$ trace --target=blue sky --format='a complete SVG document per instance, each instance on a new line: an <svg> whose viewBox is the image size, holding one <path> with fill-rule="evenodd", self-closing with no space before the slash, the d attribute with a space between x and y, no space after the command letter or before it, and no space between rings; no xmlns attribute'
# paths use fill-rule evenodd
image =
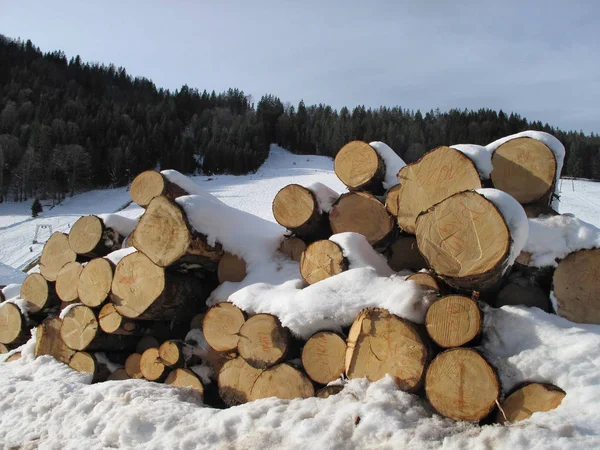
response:
<svg viewBox="0 0 600 450"><path fill-rule="evenodd" d="M84 60L124 66L131 75L150 77L158 86L177 90L183 83L201 89L221 91L229 87L238 87L258 100L263 93L278 95L284 102L328 103L336 108L361 104L372 107L400 105L412 109L488 108L512 112L566 129L600 132L600 1L410 1L245 1L104 1L100 2L29 0L0 0L0 33L13 38L30 39L44 51L61 49L70 57L79 53Z"/></svg>

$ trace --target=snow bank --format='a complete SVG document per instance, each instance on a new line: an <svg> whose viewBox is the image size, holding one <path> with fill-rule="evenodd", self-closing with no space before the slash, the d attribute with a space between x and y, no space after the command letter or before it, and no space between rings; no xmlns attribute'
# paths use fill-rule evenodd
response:
<svg viewBox="0 0 600 450"><path fill-rule="evenodd" d="M527 241L530 232L529 227L529 222L525 212L521 204L508 194L502 191L495 189L484 188L475 190L495 205L503 216L508 226L512 240L510 253L507 268L511 266L519 255L524 247Z"/></svg>
<svg viewBox="0 0 600 450"><path fill-rule="evenodd" d="M542 217L529 220L529 237L523 250L532 254L529 265L538 267L549 266L557 267L557 261L576 251L585 249L600 248L600 229L570 215L561 215L557 216Z"/></svg>
<svg viewBox="0 0 600 450"><path fill-rule="evenodd" d="M479 174L484 179L489 179L493 170L492 161L491 163L492 152L487 147L473 144L458 144L450 146L464 154L474 163Z"/></svg>
<svg viewBox="0 0 600 450"><path fill-rule="evenodd" d="M113 229L122 236L128 237L127 236L132 233L137 224L138 220L133 219L119 214L101 214L97 217L101 218L106 226Z"/></svg>
<svg viewBox="0 0 600 450"><path fill-rule="evenodd" d="M334 202L339 198L339 194L335 191L322 183L318 182L315 182L305 187L308 189L314 194L317 200L318 205L321 211L329 213L332 207Z"/></svg>
<svg viewBox="0 0 600 450"><path fill-rule="evenodd" d="M363 235L358 233L349 232L333 234L329 239L340 246L344 257L348 259L349 269L364 268L370 267L374 269L379 276L391 276L394 272L389 266L386 259L380 253L376 252Z"/></svg>
<svg viewBox="0 0 600 450"><path fill-rule="evenodd" d="M385 174L383 184L384 189L386 190L399 183L399 182L396 176L400 169L407 164L385 143L379 141L369 142L370 146L375 149L378 154L384 162L386 171Z"/></svg>
<svg viewBox="0 0 600 450"><path fill-rule="evenodd" d="M20 296L20 294L21 284L20 284L12 283L14 284L9 284L7 285L1 290L3 294L5 299L11 299L11 298Z"/></svg>
<svg viewBox="0 0 600 450"><path fill-rule="evenodd" d="M19 284L23 282L27 275L27 274L23 272L6 265L0 262L0 285Z"/></svg>

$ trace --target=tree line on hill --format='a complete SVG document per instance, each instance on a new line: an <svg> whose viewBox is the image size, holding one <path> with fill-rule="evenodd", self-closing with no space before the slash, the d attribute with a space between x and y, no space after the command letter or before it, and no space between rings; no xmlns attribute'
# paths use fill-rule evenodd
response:
<svg viewBox="0 0 600 450"><path fill-rule="evenodd" d="M531 122L515 113L508 114L487 109L419 112L397 107L366 108L362 106L337 110L324 104L306 106L302 101L295 107L272 95L264 95L256 104L241 90L232 88L220 93L197 90L186 85L174 92L157 87L147 78L130 76L124 68L94 63L84 63L79 56L68 60L62 51L43 53L29 41L11 40L0 35L0 196L0 202L6 199L21 201L36 197L59 200L80 190L125 185L140 171L152 168L170 168L186 173L202 172L206 174L243 174L257 170L268 155L269 143L276 143L295 153L334 156L345 143L355 139L367 141L378 140L386 142L407 162L413 162L435 146L459 143L486 144L498 138L527 129L544 130L557 136L567 148L567 159L563 175L600 180L600 135L570 131L566 132L539 122Z"/></svg>

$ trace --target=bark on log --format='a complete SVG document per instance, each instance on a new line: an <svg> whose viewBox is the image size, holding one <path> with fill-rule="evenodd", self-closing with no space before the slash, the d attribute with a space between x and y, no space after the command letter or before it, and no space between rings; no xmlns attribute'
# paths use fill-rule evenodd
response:
<svg viewBox="0 0 600 450"><path fill-rule="evenodd" d="M252 366L260 369L265 369L274 365L282 361L287 355L290 344L290 334L288 329L283 327L277 317L267 314L258 314L248 319L241 327L239 332L238 353L242 357Z"/></svg>
<svg viewBox="0 0 600 450"><path fill-rule="evenodd" d="M78 262L74 261L69 263L62 267L58 273L55 285L56 294L63 302L68 303L77 300L78 296L78 289L79 277L84 267Z"/></svg>
<svg viewBox="0 0 600 450"><path fill-rule="evenodd" d="M428 349L414 325L382 309L366 309L361 312L350 329L347 341L347 349L345 359L345 368L346 374L350 379L365 377L371 381L376 381L384 377L386 373L392 376L400 389L409 392L414 392L421 386L428 357Z"/></svg>
<svg viewBox="0 0 600 450"><path fill-rule="evenodd" d="M51 318L46 320L37 327L36 336L36 343L34 353L35 358L36 358L42 355L49 355L62 362L68 364L71 358L76 352L65 345L61 338L60 332L62 324L62 320L58 318Z"/></svg>
<svg viewBox="0 0 600 450"><path fill-rule="evenodd" d="M300 261L300 272L303 279L310 285L348 270L348 262L344 255L341 247L332 241L328 240L321 240L310 244L302 254Z"/></svg>
<svg viewBox="0 0 600 450"><path fill-rule="evenodd" d="M486 360L476 350L461 348L455 348L439 354L432 362L427 371L425 383L425 390L428 401L439 414L455 420L479 421L488 416L496 405L500 391L498 378L494 370Z"/></svg>
<svg viewBox="0 0 600 450"><path fill-rule="evenodd" d="M101 257L120 249L125 236L120 235L117 231L112 228L107 227L102 219L94 215L84 216L77 220L70 230L69 237L69 246L76 254L91 258Z"/></svg>
<svg viewBox="0 0 600 450"><path fill-rule="evenodd" d="M331 228L334 234L345 232L356 232L364 235L372 246L384 245L392 234L394 227L393 219L379 200L369 193L359 192L342 194L337 202L333 205L329 217Z"/></svg>
<svg viewBox="0 0 600 450"><path fill-rule="evenodd" d="M262 371L254 383L251 390L250 397L251 401L264 398L275 397L282 399L308 398L313 397L315 393L313 385L309 379L301 370L297 369L286 363L281 363Z"/></svg>
<svg viewBox="0 0 600 450"><path fill-rule="evenodd" d="M301 239L296 237L288 237L282 241L279 249L281 253L282 253L289 258L294 261L300 262L301 256L307 246L305 242Z"/></svg>
<svg viewBox="0 0 600 450"><path fill-rule="evenodd" d="M217 275L219 283L221 284L227 281L232 282L241 282L247 276L246 267L246 262L242 259L230 253L225 252L219 261L217 269Z"/></svg>
<svg viewBox="0 0 600 450"><path fill-rule="evenodd" d="M194 389L196 391L202 396L204 396L204 387L201 381L195 373L191 370L183 368L176 368L175 370L171 371L165 380L165 384L177 387L188 388Z"/></svg>
<svg viewBox="0 0 600 450"><path fill-rule="evenodd" d="M252 387L260 375L263 371L252 366L245 361L241 356L225 363L219 373L218 380L218 384L219 394L224 403L229 406L233 406L245 403L251 400Z"/></svg>
<svg viewBox="0 0 600 450"><path fill-rule="evenodd" d="M462 153L457 150L447 147L439 147L424 155L419 161L404 167L399 171L397 177L400 182L400 188L396 191L397 203L400 207L398 211L397 222L401 230L412 234L416 233L416 219L421 212L427 210L435 204L458 192L473 189L478 189L482 187L478 172L472 161Z"/></svg>
<svg viewBox="0 0 600 450"><path fill-rule="evenodd" d="M0 343L13 346L18 346L24 343L29 339L30 335L29 331L31 326L16 304L5 302L0 305Z"/></svg>
<svg viewBox="0 0 600 450"><path fill-rule="evenodd" d="M496 421L501 424L511 423L523 420L529 418L534 412L546 412L557 408L561 403L566 394L563 390L553 385L538 383L527 383L514 390L502 403L496 415Z"/></svg>
<svg viewBox="0 0 600 450"><path fill-rule="evenodd" d="M224 254L222 247L218 242L215 246L210 246L205 235L191 226L183 209L178 205L170 201L165 197L161 196L153 199L148 205L133 234L132 242L135 248L147 255L150 260L161 267L198 265L208 270L216 270L219 261Z"/></svg>
<svg viewBox="0 0 600 450"><path fill-rule="evenodd" d="M443 348L450 348L463 346L474 340L481 333L482 321L482 316L477 303L468 297L457 295L448 295L433 303L427 312L425 320L427 333L436 344Z"/></svg>
<svg viewBox="0 0 600 450"><path fill-rule="evenodd" d="M118 263L113 280L111 298L118 312L125 317L143 320L183 320L190 315L191 311L200 309L204 303L205 298L202 280L196 277L175 273L168 272L163 268L156 265L145 255L139 251L126 256Z"/></svg>
<svg viewBox="0 0 600 450"><path fill-rule="evenodd" d="M385 174L385 164L375 149L365 142L359 141L351 141L342 147L338 152L334 161L334 170L339 179L352 191L368 191L377 194L383 193L383 188L382 184Z"/></svg>
<svg viewBox="0 0 600 450"><path fill-rule="evenodd" d="M311 336L304 346L301 354L302 365L308 377L318 384L327 384L337 379L343 374L346 349L346 344L343 338L335 332L323 331L318 332Z"/></svg>
<svg viewBox="0 0 600 450"><path fill-rule="evenodd" d="M209 346L218 352L227 352L236 351L240 336L240 330L246 320L244 312L231 303L224 302L211 307L206 313L201 327L203 331L204 337Z"/></svg>
<svg viewBox="0 0 600 450"><path fill-rule="evenodd" d="M44 313L48 313L50 309L58 307L60 304L60 300L57 296L54 283L48 282L40 273L34 273L27 276L23 282L20 291L20 297L26 301L26 307L29 314Z"/></svg>
<svg viewBox="0 0 600 450"><path fill-rule="evenodd" d="M73 251L69 245L68 235L60 232L54 232L44 245L40 259L40 274L48 281L54 282L60 270L64 265L77 259L77 254Z"/></svg>
<svg viewBox="0 0 600 450"><path fill-rule="evenodd" d="M146 207L153 198L160 196L164 196L171 200L181 196L190 194L181 187L176 184L171 182L163 175L159 172L154 170L148 170L139 174L133 181L130 187L130 195L132 200L141 207Z"/></svg>
<svg viewBox="0 0 600 450"><path fill-rule="evenodd" d="M114 263L104 258L96 258L87 263L87 264L80 273L77 290L80 301L87 306L91 308L96 308L102 305L109 296L111 289L115 268Z"/></svg>
<svg viewBox="0 0 600 450"><path fill-rule="evenodd" d="M509 229L503 216L494 204L479 193L472 191L466 191L454 195L435 205L420 215L417 220L416 235L419 249L430 267L450 285L456 288L466 290L488 291L494 288L500 283L505 272L512 242Z"/></svg>
<svg viewBox="0 0 600 450"><path fill-rule="evenodd" d="M408 270L417 271L426 268L427 264L423 257L419 251L416 239L414 236L402 236L390 245L390 253L388 259L389 266L395 271Z"/></svg>

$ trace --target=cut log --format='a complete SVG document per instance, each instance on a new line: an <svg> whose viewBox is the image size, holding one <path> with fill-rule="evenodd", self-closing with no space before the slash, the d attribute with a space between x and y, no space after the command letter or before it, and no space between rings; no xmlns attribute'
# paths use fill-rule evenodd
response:
<svg viewBox="0 0 600 450"><path fill-rule="evenodd" d="M245 403L251 400L251 394L252 388L263 370L255 368L246 362L241 356L225 363L219 373L218 378L218 382L219 394L224 403L229 406L233 406Z"/></svg>
<svg viewBox="0 0 600 450"><path fill-rule="evenodd" d="M21 359L22 355L23 354L19 351L20 352L16 352L11 355L4 360L5 363L9 363Z"/></svg>
<svg viewBox="0 0 600 450"><path fill-rule="evenodd" d="M467 297L459 295L449 295L440 299L431 305L426 315L425 321L427 331L432 340L438 345L443 348L450 348L462 346L474 340L481 333L482 319L481 313L475 301Z"/></svg>
<svg viewBox="0 0 600 450"><path fill-rule="evenodd" d="M327 214L320 209L316 195L307 188L296 184L290 184L279 191L275 197L272 206L273 216L279 224L288 229L298 236L310 240L327 237L331 234L327 218Z"/></svg>
<svg viewBox="0 0 600 450"><path fill-rule="evenodd" d="M3 302L5 303L0 304L0 343L8 345L17 346L26 342L29 338L29 329L26 318L22 313L18 306L13 303Z"/></svg>
<svg viewBox="0 0 600 450"><path fill-rule="evenodd" d="M406 281L413 281L419 285L423 290L433 291L435 294L439 294L441 289L440 290L440 285L435 277L428 273L416 273L411 275L406 278Z"/></svg>
<svg viewBox="0 0 600 450"><path fill-rule="evenodd" d="M496 298L494 306L498 308L505 306L523 305L529 307L537 307L547 312L551 310L551 304L548 293L544 292L544 290L537 286L513 282L510 282L501 289Z"/></svg>
<svg viewBox="0 0 600 450"><path fill-rule="evenodd" d="M78 287L79 277L84 267L78 262L74 261L66 264L62 267L58 273L55 286L56 294L65 303L76 301L78 297Z"/></svg>
<svg viewBox="0 0 600 450"><path fill-rule="evenodd" d="M146 350L149 348L154 348L152 347L158 348L159 346L159 342L155 337L151 336L144 336L137 343L135 352L140 354L140 355Z"/></svg>
<svg viewBox="0 0 600 450"><path fill-rule="evenodd" d="M115 230L106 226L101 218L93 215L84 216L77 220L70 230L69 237L69 244L72 250L79 255L82 255L89 258L95 258L104 256L114 251L119 250L125 237L121 235Z"/></svg>
<svg viewBox="0 0 600 450"><path fill-rule="evenodd" d="M217 270L217 274L219 283L223 283L227 281L232 282L241 282L246 276L246 264L244 260L230 253L225 252L219 261Z"/></svg>
<svg viewBox="0 0 600 450"><path fill-rule="evenodd" d="M557 408L561 403L566 394L563 390L553 385L538 383L529 383L515 390L509 395L505 399L496 415L496 421L501 424L520 421L529 418L534 412L546 412Z"/></svg>
<svg viewBox="0 0 600 450"><path fill-rule="evenodd" d="M401 208L400 201L400 193L401 185L397 184L388 190L385 197L385 206L388 212L395 218L398 216L398 213Z"/></svg>
<svg viewBox="0 0 600 450"><path fill-rule="evenodd" d="M360 192L342 194L339 199L333 206L329 216L331 228L334 234L345 232L354 232L362 234L366 237L370 244L374 246L383 245L388 237L391 236L394 225L393 220L383 204L371 194Z"/></svg>
<svg viewBox="0 0 600 450"><path fill-rule="evenodd" d="M88 262L80 274L77 290L80 301L87 306L92 308L96 308L102 305L108 297L111 290L115 266L112 262L104 258L97 258Z"/></svg>
<svg viewBox="0 0 600 450"><path fill-rule="evenodd" d="M218 243L214 246L208 245L206 236L199 231L194 230L190 224L182 208L178 205L161 196L153 199L148 206L145 213L141 218L133 234L132 242L134 247L145 254L152 262L162 267L190 264L198 265L208 270L216 270L218 262L223 254L222 246Z"/></svg>
<svg viewBox="0 0 600 450"><path fill-rule="evenodd" d="M461 348L456 348L441 353L431 363L427 371L425 383L426 396L433 408L441 415L456 420L479 421L488 416L496 405L500 391L499 381L494 370L484 358L476 350Z"/></svg>
<svg viewBox="0 0 600 450"><path fill-rule="evenodd" d="M154 170L147 170L136 176L130 187L130 196L133 201L140 206L145 207L149 204L152 199L159 196L164 196L171 200L181 196L190 194L181 187L170 181L163 175L159 172Z"/></svg>
<svg viewBox="0 0 600 450"><path fill-rule="evenodd" d="M58 318L51 318L46 320L37 327L36 334L36 343L34 353L35 358L44 355L49 355L62 362L68 364L71 358L76 352L65 345L61 338L60 332L62 324L62 320Z"/></svg>
<svg viewBox="0 0 600 450"><path fill-rule="evenodd" d="M493 203L477 192L469 191L456 194L437 204L417 218L416 235L419 249L430 267L450 285L459 289L468 290L487 291L494 288L502 281L510 251L511 239L509 229L503 216Z"/></svg>
<svg viewBox="0 0 600 450"><path fill-rule="evenodd" d="M54 283L49 283L40 273L34 273L27 276L23 282L20 291L20 297L26 301L26 307L29 314L35 314L41 312L48 312L49 309L57 307L61 302L56 294Z"/></svg>
<svg viewBox="0 0 600 450"><path fill-rule="evenodd" d="M133 353L126 359L125 364L125 370L128 378L135 379L140 379L144 377L141 371L141 359L142 355L139 353Z"/></svg>
<svg viewBox="0 0 600 450"><path fill-rule="evenodd" d="M303 348L301 358L303 367L308 377L317 383L322 384L327 384L339 378L344 373L344 363L346 348L346 344L343 338L334 332L325 331L318 332L309 338Z"/></svg>
<svg viewBox="0 0 600 450"><path fill-rule="evenodd" d="M56 281L58 273L63 266L70 262L74 262L77 258L77 254L73 251L69 245L68 235L60 232L54 232L44 245L40 259L40 274L48 281Z"/></svg>
<svg viewBox="0 0 600 450"><path fill-rule="evenodd" d="M159 346L159 357L162 363L166 366L172 369L182 367L184 363L184 357L181 343L173 340L168 340Z"/></svg>
<svg viewBox="0 0 600 450"><path fill-rule="evenodd" d="M110 372L107 367L96 360L95 356L89 353L79 351L74 354L69 363L70 368L83 373L90 373L93 377L91 382L98 382L107 380L110 374Z"/></svg>
<svg viewBox="0 0 600 450"><path fill-rule="evenodd" d="M294 261L300 262L301 256L306 248L306 243L302 239L294 237L290 237L283 240L279 248L280 252L289 258Z"/></svg>
<svg viewBox="0 0 600 450"><path fill-rule="evenodd" d="M149 381L163 381L166 377L168 372L167 368L160 358L158 348L149 348L141 355L140 364L140 369L144 378Z"/></svg>
<svg viewBox="0 0 600 450"><path fill-rule="evenodd" d="M375 149L365 142L359 141L351 141L342 147L338 152L334 161L334 170L339 179L352 191L368 191L376 193L382 193L383 189L382 184L385 174L385 166L383 161Z"/></svg>
<svg viewBox="0 0 600 450"><path fill-rule="evenodd" d="M230 302L224 302L211 307L207 312L201 327L206 341L216 352L227 352L236 351L240 335L240 330L246 320L244 312Z"/></svg>
<svg viewBox="0 0 600 450"><path fill-rule="evenodd" d="M424 155L420 160L401 169L397 175L400 185L397 202L402 207L398 210L397 223L401 230L412 234L416 233L416 220L418 215L429 208L456 193L467 190L478 189L482 187L478 172L472 161L462 153L457 150L447 147L439 147Z"/></svg>
<svg viewBox="0 0 600 450"><path fill-rule="evenodd" d="M193 389L203 396L204 394L204 387L201 381L195 373L191 370L183 368L178 368L169 373L164 383L168 385L185 388L189 388Z"/></svg>
<svg viewBox="0 0 600 450"><path fill-rule="evenodd" d="M156 265L144 254L139 251L126 256L118 263L113 280L111 298L118 312L125 317L143 320L182 320L190 315L190 312L199 309L205 297L201 278L168 272L163 268Z"/></svg>
<svg viewBox="0 0 600 450"><path fill-rule="evenodd" d="M346 375L351 379L365 377L371 381L376 381L388 374L394 378L396 383L401 390L414 392L421 386L428 357L428 350L414 325L382 309L366 309L361 312L350 329L347 341L347 349L345 359L345 367Z"/></svg>
<svg viewBox="0 0 600 450"><path fill-rule="evenodd" d="M258 314L248 319L241 327L239 333L238 351L240 356L244 358L248 363L254 367L261 369L265 369L274 365L282 361L287 355L290 343L290 335L289 330L283 327L277 317L267 314Z"/></svg>
<svg viewBox="0 0 600 450"><path fill-rule="evenodd" d="M190 322L189 330L196 329L202 329L202 326L205 315L205 313L199 313L195 315L194 316Z"/></svg>
<svg viewBox="0 0 600 450"><path fill-rule="evenodd" d="M264 398L275 397L282 399L308 398L313 397L315 393L313 385L309 379L302 371L295 368L287 363L282 363L262 371L253 385L250 396L251 401Z"/></svg>
<svg viewBox="0 0 600 450"><path fill-rule="evenodd" d="M397 239L390 247L390 253L388 259L389 266L395 271L408 270L416 271L427 268L427 264L423 257L419 251L416 238L412 236L404 236Z"/></svg>
<svg viewBox="0 0 600 450"><path fill-rule="evenodd" d="M129 379L129 376L124 368L119 368L113 372L108 376L107 381L120 381Z"/></svg>
<svg viewBox="0 0 600 450"><path fill-rule="evenodd" d="M344 255L341 247L332 241L328 240L320 240L309 245L302 254L300 261L300 272L302 277L308 284L312 284L343 272L348 269L348 262Z"/></svg>
<svg viewBox="0 0 600 450"><path fill-rule="evenodd" d="M522 204L537 202L548 205L551 199L557 171L557 162L554 153L542 142L532 138L525 137L512 139L501 145L495 150L492 156L492 162L493 170L491 174L491 180L495 188L505 191Z"/></svg>
<svg viewBox="0 0 600 450"><path fill-rule="evenodd" d="M570 254L558 264L553 277L553 289L557 302L557 314L573 322L579 323L600 324L600 249L582 250Z"/></svg>
<svg viewBox="0 0 600 450"><path fill-rule="evenodd" d="M334 385L330 386L326 386L317 391L315 394L316 397L324 399L334 395L336 395L342 391L343 390L343 386L337 385Z"/></svg>
<svg viewBox="0 0 600 450"><path fill-rule="evenodd" d="M8 353L9 349L4 344L0 343L0 354L3 354Z"/></svg>
<svg viewBox="0 0 600 450"><path fill-rule="evenodd" d="M139 321L126 318L119 314L114 304L108 303L102 307L98 314L98 320L100 328L106 333L119 335L142 336L149 336L154 339L148 347L157 347L158 343L155 338L167 339L169 337L184 337L187 331L187 327L184 324L176 322L154 321Z"/></svg>

